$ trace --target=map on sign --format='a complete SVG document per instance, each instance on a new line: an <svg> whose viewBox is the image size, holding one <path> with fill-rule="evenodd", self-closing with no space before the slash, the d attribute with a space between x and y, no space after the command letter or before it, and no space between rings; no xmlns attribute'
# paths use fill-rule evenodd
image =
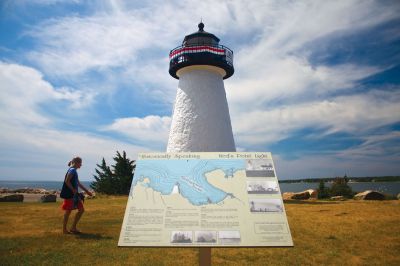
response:
<svg viewBox="0 0 400 266"><path fill-rule="evenodd" d="M145 188L149 188L166 196L177 193L190 202L193 206L200 206L210 204L218 204L222 202L227 198L236 199L240 200L233 193L223 186L224 183L234 182L235 173L240 170L245 170L245 166L243 160L146 160L137 165L136 174L133 180L133 186L139 185ZM206 174L218 171L224 175L224 182L216 182L215 178Z"/></svg>
<svg viewBox="0 0 400 266"><path fill-rule="evenodd" d="M289 246L293 245L271 155L270 153L148 153L139 155L122 226L119 242L119 246Z"/></svg>

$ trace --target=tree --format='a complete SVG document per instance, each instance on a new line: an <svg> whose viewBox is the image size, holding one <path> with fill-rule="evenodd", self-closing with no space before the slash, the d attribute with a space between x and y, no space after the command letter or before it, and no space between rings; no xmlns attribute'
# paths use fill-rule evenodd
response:
<svg viewBox="0 0 400 266"><path fill-rule="evenodd" d="M112 170L106 163L104 157L102 160L102 164L96 164L99 169L95 169L97 175L94 175L95 181L91 183L90 187L97 192L107 194L129 194L131 184L135 167L135 161L130 159L126 157L125 150L122 156L117 150L117 156L113 158L115 162L115 164L111 166Z"/></svg>
<svg viewBox="0 0 400 266"><path fill-rule="evenodd" d="M90 187L96 191L96 192L108 194L112 194L114 193L113 182L113 174L109 166L107 166L104 157L102 160L102 165L96 164L99 169L95 169L97 175L94 175L95 181L91 183Z"/></svg>
<svg viewBox="0 0 400 266"><path fill-rule="evenodd" d="M128 195L130 190L131 184L133 177L134 170L136 165L134 160L131 161L130 159L126 157L126 154L124 150L123 153L123 157L117 150L117 156L113 158L116 163L116 164L112 166L114 170L115 183L117 192L117 194L123 194Z"/></svg>
<svg viewBox="0 0 400 266"><path fill-rule="evenodd" d="M337 177L334 181L331 188L330 189L330 195L333 196L343 196L348 198L352 198L354 195L354 194L351 188L347 183L348 183L348 179L347 176L343 177L344 178Z"/></svg>
<svg viewBox="0 0 400 266"><path fill-rule="evenodd" d="M325 187L325 183L322 179L319 184L318 193L318 197L319 199L328 198L329 196L329 189Z"/></svg>

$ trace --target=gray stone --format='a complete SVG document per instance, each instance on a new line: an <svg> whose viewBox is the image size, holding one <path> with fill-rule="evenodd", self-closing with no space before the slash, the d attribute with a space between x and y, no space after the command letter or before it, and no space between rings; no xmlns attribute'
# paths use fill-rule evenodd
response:
<svg viewBox="0 0 400 266"><path fill-rule="evenodd" d="M340 201L344 201L345 199L345 197L341 196L335 196L330 198L331 200Z"/></svg>
<svg viewBox="0 0 400 266"><path fill-rule="evenodd" d="M293 193L295 192L286 192L282 194L282 198L285 200L302 200L313 199L317 199L318 197L318 193L316 190L311 189L301 192Z"/></svg>
<svg viewBox="0 0 400 266"><path fill-rule="evenodd" d="M363 192L362 192L355 195L354 198L356 200L384 200L385 198L385 196L381 193L377 191L368 190Z"/></svg>
<svg viewBox="0 0 400 266"><path fill-rule="evenodd" d="M48 194L41 196L40 201L43 203L52 202L56 202L57 196L54 194Z"/></svg>
<svg viewBox="0 0 400 266"><path fill-rule="evenodd" d="M310 193L307 191L302 191L304 192L299 192L294 194L291 198L294 199L301 200L305 200L310 198Z"/></svg>
<svg viewBox="0 0 400 266"><path fill-rule="evenodd" d="M24 198L24 196L20 194L12 194L8 195L0 196L0 202L23 202Z"/></svg>
<svg viewBox="0 0 400 266"><path fill-rule="evenodd" d="M0 188L0 193L10 193L10 190L7 188L2 188L4 187Z"/></svg>
<svg viewBox="0 0 400 266"><path fill-rule="evenodd" d="M310 198L313 199L318 199L318 191L314 189L307 189L309 190L305 190L310 194Z"/></svg>
<svg viewBox="0 0 400 266"><path fill-rule="evenodd" d="M290 192L284 192L282 195L283 200L291 200L293 195L296 193Z"/></svg>

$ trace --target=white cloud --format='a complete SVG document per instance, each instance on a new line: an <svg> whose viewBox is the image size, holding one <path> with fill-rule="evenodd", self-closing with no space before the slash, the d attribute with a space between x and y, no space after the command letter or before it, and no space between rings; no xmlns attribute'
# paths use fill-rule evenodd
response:
<svg viewBox="0 0 400 266"><path fill-rule="evenodd" d="M116 119L112 125L105 127L105 130L109 130L117 132L135 140L139 140L143 142L153 142L165 144L168 139L168 135L170 127L171 122L171 118L165 116L163 117L151 115L143 118L134 117L128 118L124 118Z"/></svg>
<svg viewBox="0 0 400 266"><path fill-rule="evenodd" d="M400 151L397 144L400 142L400 131L391 131L378 134L377 133L373 134L363 137L363 143L359 146L344 150L339 152L338 155L339 157L348 158L364 159L374 157L378 161L384 160L387 162L391 162L395 163L398 159L400 155ZM395 143L395 145L392 144ZM400 166L397 167L400 168Z"/></svg>
<svg viewBox="0 0 400 266"><path fill-rule="evenodd" d="M374 1L350 1L332 2L310 1L277 3L272 0L261 5L256 1L257 8L252 7L253 14L258 14L259 10L267 11L262 20L256 20L249 26L258 28L260 33L256 39L239 47L235 52L235 75L230 79L226 81L227 94L233 116L249 109L258 110L277 102L294 103L307 99L312 102L317 99L325 99L333 92L342 92L353 88L359 80L384 70L378 67L347 63L331 66L313 65L308 61L307 56L315 47L313 42L324 38L334 39L331 35L354 34L361 30L398 17L400 6L389 7ZM242 16L239 11L237 16Z"/></svg>
<svg viewBox="0 0 400 266"><path fill-rule="evenodd" d="M76 4L80 3L80 0L31 0L26 2L25 3L25 4L29 4L46 5L64 4L66 3L71 4L71 3ZM17 3L21 3L21 1L17 1Z"/></svg>
<svg viewBox="0 0 400 266"><path fill-rule="evenodd" d="M87 168L83 169L84 179L90 179L96 163L99 163L102 157L110 159L115 152L125 150L131 158L136 157L137 152L150 150L148 148L133 145L98 135L82 132L74 132L74 130L58 130L53 127L53 121L49 114L40 110L40 105L45 103L63 100L72 101L71 108L83 107L86 98L80 93L68 88L56 89L49 83L43 79L43 74L30 67L0 62L0 115L2 123L0 125L0 144L1 150L0 157L2 178L15 179L33 179L40 180L47 179L60 180L63 174L65 163L74 155L79 155L84 158ZM18 170L15 169L14 165L18 165Z"/></svg>
<svg viewBox="0 0 400 266"><path fill-rule="evenodd" d="M168 52L182 41L184 35L194 32L201 16L206 25L205 29L221 38L221 42L235 51L235 75L226 81L227 94L238 150L246 150L249 146L270 144L291 136L295 131L308 127L324 130L325 134L336 132L349 132L364 141L361 146L337 153L338 158L349 158L374 151L378 155L382 143L399 138L396 132L379 135L370 131L400 121L398 104L400 97L396 91L373 91L366 94L355 94L354 88L359 80L385 70L378 67L348 63L333 66L313 65L307 60L317 42L325 38L332 40L338 35L356 35L358 31L398 18L400 6L376 1L257 1L160 1L136 2L128 1L102 1L83 5L86 11L78 15L74 13L45 20L29 28L21 38L33 38L34 47L22 55L20 62L28 61L38 69L0 62L0 105L2 157L12 164L20 159L40 164L47 160L53 174L64 159L79 153L92 167L103 156L124 149L131 155L152 145L165 145L170 125L170 117L153 115L153 111L149 112L130 109L125 118L111 117L116 114L110 111L110 117L115 121L97 134L82 132L59 131L53 127L53 117L42 108L44 104L66 102L69 108L85 111L95 102L98 96L117 105L118 94L122 89L139 90L146 97L143 101L156 100L157 104L172 105L177 83L168 73ZM320 162L321 169L339 161L334 157L308 157L303 160L284 161L286 168L310 170L314 162ZM99 135L117 131L140 145L136 146ZM29 174L34 167L25 166L23 173ZM48 0L42 0L35 3L50 4ZM357 168L362 169L361 161L356 161ZM40 179L37 169L33 175Z"/></svg>
<svg viewBox="0 0 400 266"><path fill-rule="evenodd" d="M228 82L228 99L238 106L244 106L261 104L265 101L300 95L305 93L320 95L331 91L350 87L359 79L382 70L372 67L347 64L333 67L312 66L298 50L312 47L312 42L322 37L345 31L352 32L387 21L397 16L397 7L390 8L373 1L356 1L330 2L307 1L301 2L283 1L221 1L181 2L148 1L139 7L134 3L127 1L115 1L105 2L98 6L96 12L88 16L73 16L51 19L32 28L29 34L37 40L39 45L29 56L47 75L80 77L91 70L100 71L102 76L114 76L143 85L139 89L145 89L150 97L157 96L159 100L170 104L175 90L174 80L168 74L168 51L178 45L185 35L196 30L197 20L202 17L206 24L206 29L220 36L224 45L231 46L223 41L225 36L235 42L243 43L235 51L236 75ZM102 93L106 93L111 89L107 87ZM124 69L122 74L118 68Z"/></svg>
<svg viewBox="0 0 400 266"><path fill-rule="evenodd" d="M274 161L277 173L279 179L313 178L319 177L330 177L343 176L346 174L349 176L372 176L397 175L399 171L398 162L398 157L385 155L375 156L365 156L361 157L330 155L306 155L296 159L292 159L288 160L276 154L273 154Z"/></svg>
<svg viewBox="0 0 400 266"><path fill-rule="evenodd" d="M380 71L377 67L359 66L348 64L340 65L332 67L324 66L313 67L305 60L293 57L282 58L278 59L272 55L270 60L264 62L258 69L248 73L247 76L227 83L227 93L228 99L231 104L233 112L243 112L243 109L262 109L264 105L277 100L288 100L292 102L298 99L307 99L311 101L318 99L324 98L333 92L342 91L353 88L360 79L367 77Z"/></svg>
<svg viewBox="0 0 400 266"><path fill-rule="evenodd" d="M7 126L2 126L0 137L0 145L2 149L0 156L2 163L0 167L2 178L13 179L32 180L56 180L61 181L65 171L66 164L72 157L77 155L82 157L84 161L84 166L80 171L80 178L84 180L91 180L96 166L104 156L108 163L112 163L112 156L114 156L116 151L126 151L129 158L135 159L138 152L147 152L151 150L146 147L133 145L113 139L100 136L99 135L47 128L39 128L19 126ZM14 167L18 164L18 170Z"/></svg>
<svg viewBox="0 0 400 266"><path fill-rule="evenodd" d="M122 11L118 6L117 2L113 2L111 10L99 11L92 16L84 17L73 16L56 19L51 19L31 29L27 34L35 38L39 42L38 50L30 52L30 58L39 64L44 71L52 75L79 75L91 70L99 70L122 66L124 67L137 65L137 67L146 66L146 57L153 52L156 57L168 58L169 49L174 45L171 41L180 37L177 26L169 18L175 10L171 7L162 5L154 10L147 8ZM165 54L160 56L161 49L165 49Z"/></svg>
<svg viewBox="0 0 400 266"><path fill-rule="evenodd" d="M71 88L65 88L55 89L50 83L43 79L43 74L32 68L16 64L11 64L0 61L0 101L1 117L3 122L34 125L39 126L49 123L49 119L40 110L40 105L44 103L59 100L64 100L69 101L72 108L78 108L90 104L93 100L94 94L80 92Z"/></svg>
<svg viewBox="0 0 400 266"><path fill-rule="evenodd" d="M286 3L270 1L261 10L270 9L269 14L265 14L265 19L268 23L264 30L259 43L254 44L254 58L258 58L258 56L263 54L265 49L269 51L280 55L295 51L299 48L306 44L311 45L314 40L344 31L347 32L355 32L398 17L399 6L394 5L390 7L383 5L376 1L356 1L324 2L318 1L284 2ZM254 61L250 56L249 60Z"/></svg>
<svg viewBox="0 0 400 266"><path fill-rule="evenodd" d="M353 1L331 2L307 1L302 2L278 1L249 2L245 1L203 1L199 2L183 1L150 1L138 7L128 1L110 1L108 5L100 4L96 12L90 16L71 16L53 19L32 28L29 34L38 40L40 45L31 55L48 73L78 74L91 69L97 69L138 64L142 63L146 56L167 58L167 53L183 39L184 35L195 31L198 20L202 17L211 32L239 39L250 32L258 32L259 36L254 43L247 43L238 53L246 53L240 63L244 68L257 62L266 55L266 51L280 56L289 53L318 38L343 30L355 31L397 17L399 7L390 8L373 1ZM161 53L165 48L165 54Z"/></svg>
<svg viewBox="0 0 400 266"><path fill-rule="evenodd" d="M70 101L70 107L73 109L81 109L91 105L94 101L97 94L97 93L92 90L83 91L81 90L76 90L72 88L68 87L62 87L57 89L57 93L58 92L55 96L56 99L61 100L65 100Z"/></svg>
<svg viewBox="0 0 400 266"><path fill-rule="evenodd" d="M326 135L336 132L347 132L363 137L372 129L377 128L394 123L400 120L400 92L372 91L366 94L349 96L340 96L329 100L309 102L295 105L285 106L268 110L261 110L246 113L233 117L233 127L236 133L236 139L241 145L246 144L254 145L257 144L270 144L289 137L292 133L298 130L309 127L324 130Z"/></svg>

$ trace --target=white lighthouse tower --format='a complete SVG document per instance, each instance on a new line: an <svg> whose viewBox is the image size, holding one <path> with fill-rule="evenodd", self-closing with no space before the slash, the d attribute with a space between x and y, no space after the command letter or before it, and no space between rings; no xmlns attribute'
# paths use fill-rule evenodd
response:
<svg viewBox="0 0 400 266"><path fill-rule="evenodd" d="M170 66L169 71L170 75L179 80L177 94L173 112L173 117L168 141L167 152L205 152L236 151L232 130L229 112L223 80L232 76L234 72L233 61L233 52L229 48L219 44L219 39L214 35L204 31L204 24L200 22L198 31L185 37L181 46L174 49L170 52Z"/></svg>

